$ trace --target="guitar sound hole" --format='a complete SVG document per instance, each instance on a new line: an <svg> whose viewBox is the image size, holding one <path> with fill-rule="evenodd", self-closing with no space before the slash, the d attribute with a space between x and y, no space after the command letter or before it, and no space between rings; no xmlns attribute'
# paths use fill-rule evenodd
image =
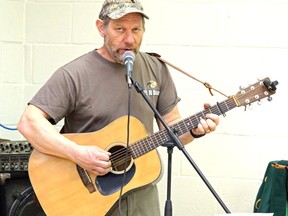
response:
<svg viewBox="0 0 288 216"><path fill-rule="evenodd" d="M112 171L110 172L118 174L123 173L125 169L128 170L130 169L133 164L133 161L131 156L128 151L127 157L128 156L126 160L126 152L127 148L123 146L119 145L115 145L108 150L111 154L110 158L112 166Z"/></svg>

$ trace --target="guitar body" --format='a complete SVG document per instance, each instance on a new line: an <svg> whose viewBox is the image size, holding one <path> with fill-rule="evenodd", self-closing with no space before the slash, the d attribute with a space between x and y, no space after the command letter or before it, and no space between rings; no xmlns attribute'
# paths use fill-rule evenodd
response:
<svg viewBox="0 0 288 216"><path fill-rule="evenodd" d="M83 183L78 173L76 164L68 160L41 153L37 150L33 150L29 162L29 177L36 195L43 209L48 216L76 216L80 215L83 216L104 215L114 208L116 203L119 198L123 174L119 174L110 173L103 177L100 182L104 183L104 186L99 189L96 185L97 179L102 177L90 174L91 179L97 191L90 193ZM158 153L155 149L131 161L133 164L127 172L128 181L123 189L122 195L127 195L134 190L147 186L152 183L156 183L161 178L161 162ZM106 127L98 131L90 133L66 134L64 136L80 145L84 145L97 146L108 151L111 146L126 145L126 131L127 117L122 117L113 122ZM130 122L131 126L130 135L130 144L149 135L140 121L131 116ZM105 187L112 185L112 190L105 191ZM112 179L116 176L116 181Z"/></svg>

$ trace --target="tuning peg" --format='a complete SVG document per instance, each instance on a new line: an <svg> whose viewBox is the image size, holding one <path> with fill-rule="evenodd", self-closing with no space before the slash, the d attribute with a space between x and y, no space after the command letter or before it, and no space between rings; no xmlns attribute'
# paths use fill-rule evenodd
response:
<svg viewBox="0 0 288 216"><path fill-rule="evenodd" d="M272 97L270 95L267 99L269 102L272 101Z"/></svg>
<svg viewBox="0 0 288 216"><path fill-rule="evenodd" d="M257 104L261 106L262 105L262 101L260 99L259 101L258 99Z"/></svg>

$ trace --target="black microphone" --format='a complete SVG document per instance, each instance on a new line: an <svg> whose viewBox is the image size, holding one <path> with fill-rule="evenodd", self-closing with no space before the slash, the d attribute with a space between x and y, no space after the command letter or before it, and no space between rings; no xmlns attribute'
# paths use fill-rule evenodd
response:
<svg viewBox="0 0 288 216"><path fill-rule="evenodd" d="M133 64L135 56L134 52L130 51L126 51L125 53L124 51L123 57L122 55L124 62L124 63L126 67L126 74L128 86L130 89L132 85L131 79L132 77L133 68Z"/></svg>

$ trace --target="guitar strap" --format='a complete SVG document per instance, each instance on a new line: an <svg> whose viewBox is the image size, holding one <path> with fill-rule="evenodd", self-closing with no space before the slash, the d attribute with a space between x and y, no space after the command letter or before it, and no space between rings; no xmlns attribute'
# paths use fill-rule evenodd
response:
<svg viewBox="0 0 288 216"><path fill-rule="evenodd" d="M200 80L194 77L188 73L176 66L167 61L160 57L162 56L156 53L148 53L148 52L146 53L157 58L161 61L175 69L191 78L201 83L207 88L208 88L209 92L211 96L214 96L212 92L212 90L216 91L217 92L228 98L230 97L226 95L220 91L212 87L212 85L211 85L207 82L203 82Z"/></svg>

